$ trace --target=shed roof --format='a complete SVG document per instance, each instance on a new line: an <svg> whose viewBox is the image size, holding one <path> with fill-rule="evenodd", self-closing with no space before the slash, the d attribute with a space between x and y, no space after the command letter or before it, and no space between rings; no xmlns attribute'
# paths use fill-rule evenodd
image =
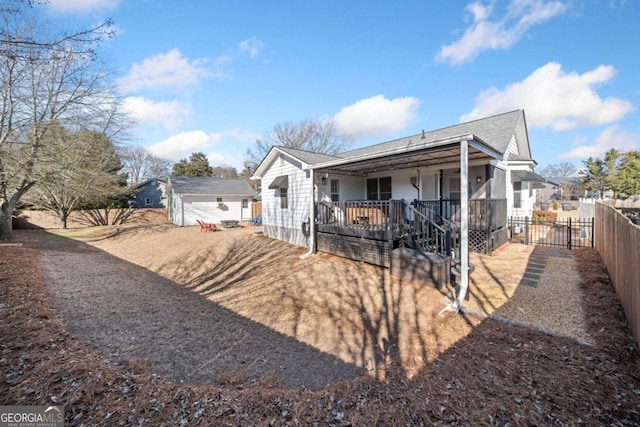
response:
<svg viewBox="0 0 640 427"><path fill-rule="evenodd" d="M253 196L255 192L248 182L243 179L235 179L204 177L178 176L171 176L169 179L170 186L176 194L220 195L240 195Z"/></svg>

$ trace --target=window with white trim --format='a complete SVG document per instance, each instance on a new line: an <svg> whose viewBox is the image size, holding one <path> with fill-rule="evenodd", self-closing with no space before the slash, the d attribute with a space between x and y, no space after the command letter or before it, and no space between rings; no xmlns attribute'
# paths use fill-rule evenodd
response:
<svg viewBox="0 0 640 427"><path fill-rule="evenodd" d="M339 180L337 179L331 179L330 182L330 196L332 201L334 202L338 202L339 200Z"/></svg>
<svg viewBox="0 0 640 427"><path fill-rule="evenodd" d="M513 207L516 208L521 208L522 206L522 182L513 182Z"/></svg>
<svg viewBox="0 0 640 427"><path fill-rule="evenodd" d="M390 200L392 196L392 192L391 177L382 177L378 178L371 178L367 179L367 200Z"/></svg>

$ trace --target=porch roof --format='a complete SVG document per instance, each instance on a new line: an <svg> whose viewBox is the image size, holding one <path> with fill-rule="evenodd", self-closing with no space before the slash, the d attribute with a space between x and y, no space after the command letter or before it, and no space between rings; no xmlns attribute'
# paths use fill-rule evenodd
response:
<svg viewBox="0 0 640 427"><path fill-rule="evenodd" d="M413 140L409 139L406 145L382 151L366 153L356 156L328 161L309 166L310 169L322 172L353 175L362 175L374 172L395 170L453 163L460 163L460 141L469 141L468 161L481 160L503 159L503 154L497 151L475 134L464 134L435 141L431 140L424 141L419 136Z"/></svg>

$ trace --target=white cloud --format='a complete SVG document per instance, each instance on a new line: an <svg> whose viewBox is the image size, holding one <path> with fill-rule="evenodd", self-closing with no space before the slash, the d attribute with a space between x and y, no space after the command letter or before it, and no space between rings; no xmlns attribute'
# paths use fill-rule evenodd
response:
<svg viewBox="0 0 640 427"><path fill-rule="evenodd" d="M124 106L140 124L157 125L161 125L166 129L174 129L180 125L191 116L191 105L187 102L176 101L178 100L156 102L142 97L127 97L124 101Z"/></svg>
<svg viewBox="0 0 640 427"><path fill-rule="evenodd" d="M476 107L468 114L461 116L461 122L472 120L517 109L525 108L528 127L550 127L559 132L589 126L596 126L614 122L633 110L633 105L629 102L615 97L601 98L595 90L597 85L610 81L615 76L615 69L611 66L602 65L593 70L580 74L575 72L565 73L559 64L551 62L537 69L522 81L510 84L503 90L492 88L482 91L475 100Z"/></svg>
<svg viewBox="0 0 640 427"><path fill-rule="evenodd" d="M206 151L220 140L220 134L213 133L208 134L201 130L196 130L179 133L157 143L148 146L149 150L158 157L176 160L187 157L192 153Z"/></svg>
<svg viewBox="0 0 640 427"><path fill-rule="evenodd" d="M382 95L372 97L360 100L349 106L342 108L333 118L338 132L349 135L355 139L371 136L383 135L404 129L418 118L416 111L422 102L418 99L413 97L402 97L389 100Z"/></svg>
<svg viewBox="0 0 640 427"><path fill-rule="evenodd" d="M238 48L241 53L248 53L251 58L256 57L260 51L264 46L263 42L255 37L251 38L243 41L238 44Z"/></svg>
<svg viewBox="0 0 640 427"><path fill-rule="evenodd" d="M85 13L97 10L100 11L113 10L120 4L121 0L49 0L50 6L54 9L63 12L74 12Z"/></svg>
<svg viewBox="0 0 640 427"><path fill-rule="evenodd" d="M129 71L128 75L122 78L118 79L117 83L120 89L125 93L129 93L144 89L155 89L167 87L171 87L182 89L186 87L197 83L201 78L205 77L209 74L203 65L208 61L206 58L198 58L194 60L190 60L182 56L181 52L177 49L173 49L165 53L161 53L145 59L140 63L134 63Z"/></svg>
<svg viewBox="0 0 640 427"><path fill-rule="evenodd" d="M549 20L563 13L568 10L568 4L561 1L529 0L511 0L504 15L493 20L489 19L494 11L494 1L485 6L480 0L468 5L465 10L472 16L472 23L465 31L461 38L455 42L448 45L442 46L436 57L436 61L457 65L472 61L484 50L505 50L510 48L522 38L530 28Z"/></svg>
<svg viewBox="0 0 640 427"><path fill-rule="evenodd" d="M588 145L584 144L576 146L568 152L560 155L558 159L575 160L583 160L589 157L595 157L604 158L605 153L610 149L613 148L623 152L637 150L640 145L640 134L631 134L627 132L618 130L618 125L613 125L604 129L595 139L593 145ZM581 138L580 143L585 142Z"/></svg>
<svg viewBox="0 0 640 427"><path fill-rule="evenodd" d="M216 165L226 164L241 169L244 160L242 147L247 147L262 135L242 129L234 128L225 131L208 133L201 130L188 131L177 134L147 147L153 153L159 157L177 160L187 158L194 152L206 152L211 165Z"/></svg>

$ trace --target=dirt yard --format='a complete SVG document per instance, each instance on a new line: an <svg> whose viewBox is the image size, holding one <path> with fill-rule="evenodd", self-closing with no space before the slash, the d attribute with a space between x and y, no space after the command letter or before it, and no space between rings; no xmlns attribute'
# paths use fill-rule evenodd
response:
<svg viewBox="0 0 640 427"><path fill-rule="evenodd" d="M299 260L304 250L257 235L248 227L212 233L163 225L109 228L71 235L77 241L41 233L22 233L27 248L0 249L2 340L0 364L5 381L0 387L1 402L63 402L70 425L149 424L212 423L258 425L277 424L390 425L423 424L504 425L558 424L631 425L640 423L640 365L637 351L596 252L580 251L577 264L565 257L526 253L516 245L501 255L511 260L502 275L495 275L497 257L474 259L483 266L472 276L472 297L466 304L479 314L437 316L445 292L392 279L386 270L325 255ZM548 273L560 270L572 277L577 290L568 289L577 311L564 318L551 309L531 310L526 303L539 290L552 289L560 300L564 292ZM486 319L486 314L522 324L526 327ZM536 284L523 285L528 273ZM40 260L41 275L33 261ZM541 328L559 336L540 333Z"/></svg>

